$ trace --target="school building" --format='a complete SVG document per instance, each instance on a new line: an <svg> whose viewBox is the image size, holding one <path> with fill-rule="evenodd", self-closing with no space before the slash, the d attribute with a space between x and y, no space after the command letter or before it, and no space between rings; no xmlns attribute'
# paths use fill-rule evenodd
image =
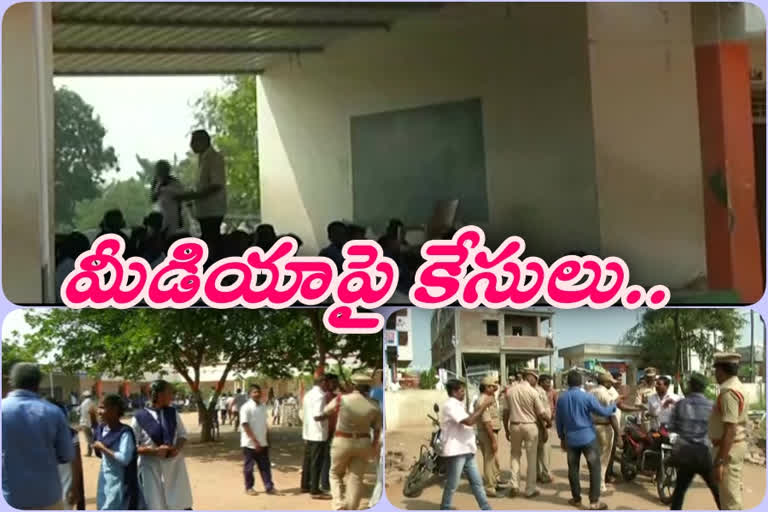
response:
<svg viewBox="0 0 768 512"><path fill-rule="evenodd" d="M758 7L744 3L543 3L315 4L175 3L171 11L166 4L32 2L13 5L3 17L3 124L3 178L3 288L12 302L45 304L53 300L53 204L54 200L52 76L166 75L258 73L258 138L262 220L299 234L310 253L325 245L327 222L342 218L380 231L389 217L400 217L409 227L425 223L438 200L460 200L456 222L484 227L491 246L513 233L525 238L530 253L550 261L572 250L626 259L636 284L667 284L683 301L756 301L763 293L765 182L765 21Z"/></svg>

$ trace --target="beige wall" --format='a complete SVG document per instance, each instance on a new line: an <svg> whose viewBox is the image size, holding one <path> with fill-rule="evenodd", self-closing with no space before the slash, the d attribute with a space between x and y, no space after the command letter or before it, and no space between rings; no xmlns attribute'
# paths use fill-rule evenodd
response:
<svg viewBox="0 0 768 512"><path fill-rule="evenodd" d="M385 419L387 431L411 428L431 428L431 421L425 416L429 414L434 415L433 406L436 402L441 409L448 397L445 391L437 390L422 390L411 389L394 392L387 391L385 395Z"/></svg>
<svg viewBox="0 0 768 512"><path fill-rule="evenodd" d="M622 257L629 263L632 282L667 285L675 289L706 272L702 179L695 72L691 27L690 5L683 3L589 3L588 9L593 120L594 124L602 254Z"/></svg>
<svg viewBox="0 0 768 512"><path fill-rule="evenodd" d="M333 219L351 219L353 214L350 144L350 117L478 97L482 99L488 198L491 222L485 227L491 240L508 236L513 230L527 239L529 250L547 259L577 247L597 252L599 243L586 44L586 12L583 4L481 4L447 6L436 13L414 15L395 24L391 32L371 32L355 35L329 46L322 54L292 58L266 72L259 80L259 135L262 217L282 231L295 231L305 240L308 253L325 244L325 225ZM542 37L542 30L559 35L555 38ZM404 219L411 223L424 222L428 219Z"/></svg>
<svg viewBox="0 0 768 512"><path fill-rule="evenodd" d="M9 300L19 303L42 303L44 295L42 280L44 267L49 278L48 298L52 301L53 252L52 201L48 194L53 194L53 111L52 54L50 4L30 3L19 3L10 7L3 16L2 37L2 238L3 244L2 273L3 291Z"/></svg>

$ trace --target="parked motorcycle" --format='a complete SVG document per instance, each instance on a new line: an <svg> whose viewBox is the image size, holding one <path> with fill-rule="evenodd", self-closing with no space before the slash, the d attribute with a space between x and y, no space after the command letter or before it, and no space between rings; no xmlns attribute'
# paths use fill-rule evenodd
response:
<svg viewBox="0 0 768 512"><path fill-rule="evenodd" d="M677 477L677 472L675 467L669 464L669 460L672 450L671 435L664 424L657 430L648 431L639 424L636 417L631 415L627 417L626 425L622 434L623 448L620 461L622 478L627 482L632 481L640 473L652 476L655 480L658 494L662 503L666 505L671 503Z"/></svg>
<svg viewBox="0 0 768 512"><path fill-rule="evenodd" d="M431 421L433 425L433 430L430 437L429 445L421 445L419 456L417 460L410 469L408 475L405 480L403 491L404 496L410 498L418 497L434 478L445 478L445 470L441 455L442 451L441 432L440 424L436 416L439 412L439 408L436 403L433 408L435 416L428 414L427 416Z"/></svg>

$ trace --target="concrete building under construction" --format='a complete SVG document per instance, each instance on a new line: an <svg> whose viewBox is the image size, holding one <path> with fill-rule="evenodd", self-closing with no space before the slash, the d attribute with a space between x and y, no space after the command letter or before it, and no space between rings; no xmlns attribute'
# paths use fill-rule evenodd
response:
<svg viewBox="0 0 768 512"><path fill-rule="evenodd" d="M471 381L487 373L496 373L503 382L517 368L538 366L544 362L549 369L553 368L552 361L554 350L552 331L554 311L543 309L534 309L517 311L482 309L473 310L455 309L443 309L435 312L432 319L431 332L431 347L433 367L446 370L450 376L465 377Z"/></svg>

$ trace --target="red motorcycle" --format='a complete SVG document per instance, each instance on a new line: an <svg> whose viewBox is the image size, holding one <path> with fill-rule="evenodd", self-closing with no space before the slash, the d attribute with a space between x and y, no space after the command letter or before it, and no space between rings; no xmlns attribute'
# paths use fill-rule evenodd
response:
<svg viewBox="0 0 768 512"><path fill-rule="evenodd" d="M657 430L648 431L639 424L636 417L628 416L624 430L622 434L623 446L620 463L622 476L625 482L632 481L640 473L650 476L655 480L658 494L662 503L666 505L671 503L677 476L676 468L668 463L672 450L670 439L670 433L664 424Z"/></svg>

